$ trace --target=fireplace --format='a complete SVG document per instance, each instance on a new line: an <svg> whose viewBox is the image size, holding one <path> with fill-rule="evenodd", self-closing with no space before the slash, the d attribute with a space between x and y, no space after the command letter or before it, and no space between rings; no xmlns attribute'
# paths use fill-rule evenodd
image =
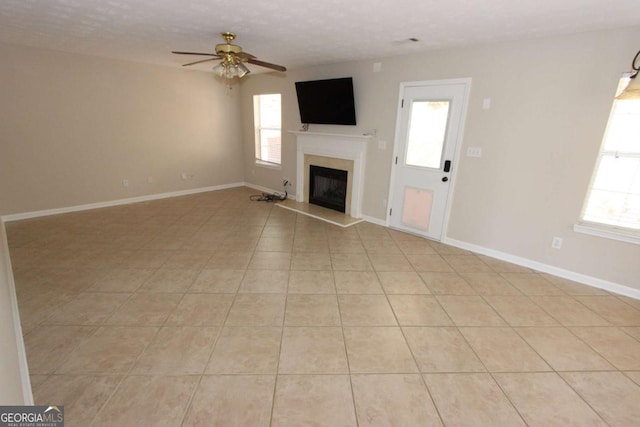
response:
<svg viewBox="0 0 640 427"><path fill-rule="evenodd" d="M348 171L344 170L330 168L314 165L310 165L309 170L309 203L314 204L344 213L346 211L347 183Z"/></svg>
<svg viewBox="0 0 640 427"><path fill-rule="evenodd" d="M311 191L310 180L310 165L347 171L347 176L345 209L340 211L353 218L361 218L364 181L365 162L368 142L372 140L370 136L360 135L351 135L290 131L296 135L297 145L296 192L296 201L300 202L309 203L309 196Z"/></svg>

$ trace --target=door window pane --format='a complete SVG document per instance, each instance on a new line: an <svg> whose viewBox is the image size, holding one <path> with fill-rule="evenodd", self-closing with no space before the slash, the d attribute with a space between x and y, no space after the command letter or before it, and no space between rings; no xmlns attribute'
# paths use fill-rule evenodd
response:
<svg viewBox="0 0 640 427"><path fill-rule="evenodd" d="M413 101L411 105L411 110L408 135L406 161L406 165L440 169L441 165L450 105L450 101Z"/></svg>

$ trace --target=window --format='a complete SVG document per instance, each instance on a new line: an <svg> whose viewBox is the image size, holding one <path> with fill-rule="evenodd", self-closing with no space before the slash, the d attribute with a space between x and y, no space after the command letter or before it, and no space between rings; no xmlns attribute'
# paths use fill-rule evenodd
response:
<svg viewBox="0 0 640 427"><path fill-rule="evenodd" d="M640 100L631 99L627 100L614 100L611 112L586 198L581 217L584 225L592 224L628 236L636 243L640 243L640 139ZM629 77L624 77L619 81L617 95L625 88L629 81Z"/></svg>
<svg viewBox="0 0 640 427"><path fill-rule="evenodd" d="M450 101L413 101L411 107L411 112L407 147L406 164L410 166L415 166L440 169L442 159L450 106Z"/></svg>
<svg viewBox="0 0 640 427"><path fill-rule="evenodd" d="M256 163L268 166L279 166L281 163L281 94L264 94L262 95L254 95L254 117L255 139L255 153Z"/></svg>

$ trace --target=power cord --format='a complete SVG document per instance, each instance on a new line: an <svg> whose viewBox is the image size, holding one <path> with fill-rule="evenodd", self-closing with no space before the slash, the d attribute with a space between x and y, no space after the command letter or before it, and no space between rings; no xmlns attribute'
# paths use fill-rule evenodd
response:
<svg viewBox="0 0 640 427"><path fill-rule="evenodd" d="M256 201L273 202L286 200L288 196L288 192L286 190L288 184L288 180L284 180L283 185L285 189L284 194L275 192L271 194L262 192L260 195L251 195L250 198L251 201Z"/></svg>
<svg viewBox="0 0 640 427"><path fill-rule="evenodd" d="M285 192L284 194L276 193L271 194L265 193L260 194L262 195L251 195L250 198L251 201L261 201L272 202L285 200L287 198L288 194Z"/></svg>

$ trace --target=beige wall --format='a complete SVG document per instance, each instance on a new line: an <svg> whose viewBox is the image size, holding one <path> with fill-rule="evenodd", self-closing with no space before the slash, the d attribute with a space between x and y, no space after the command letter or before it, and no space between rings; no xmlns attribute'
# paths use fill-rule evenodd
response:
<svg viewBox="0 0 640 427"><path fill-rule="evenodd" d="M88 56L0 44L0 94L0 211L0 215L22 213L239 182L243 181L242 148L239 137L240 121L237 88L231 95L208 73L133 63ZM129 179L129 188L122 187L122 179ZM182 171L190 175L188 180L181 180Z"/></svg>
<svg viewBox="0 0 640 427"><path fill-rule="evenodd" d="M17 305L4 226L0 219L0 349L0 405L19 405L32 404L31 393L24 354L24 346L17 314ZM22 383L23 377L27 383Z"/></svg>
<svg viewBox="0 0 640 427"><path fill-rule="evenodd" d="M481 147L484 155L479 159L462 156L453 167L458 169L447 237L471 244L612 282L640 289L640 246L574 233L572 227L578 217L607 119L618 78L626 71L638 47L640 28L439 51L424 54L339 64L291 71L286 76L252 75L242 86L242 115L251 118L252 94L278 92L283 94L283 130L298 130L300 124L294 81L353 76L358 126L354 127L311 125L310 131L361 133L377 128L378 138L387 142L387 149L380 149L375 139L368 154L363 214L380 219L385 219L399 89L400 82L472 77L471 97L461 153L469 146ZM246 180L269 188L280 189L281 177L295 178L295 141L292 135L284 134L282 170L264 169L253 164L253 134L251 120L244 120L244 132ZM553 236L563 237L564 243L562 250L551 250L550 245ZM492 98L492 109L482 110L482 98ZM382 73L373 73L373 62L382 62Z"/></svg>

